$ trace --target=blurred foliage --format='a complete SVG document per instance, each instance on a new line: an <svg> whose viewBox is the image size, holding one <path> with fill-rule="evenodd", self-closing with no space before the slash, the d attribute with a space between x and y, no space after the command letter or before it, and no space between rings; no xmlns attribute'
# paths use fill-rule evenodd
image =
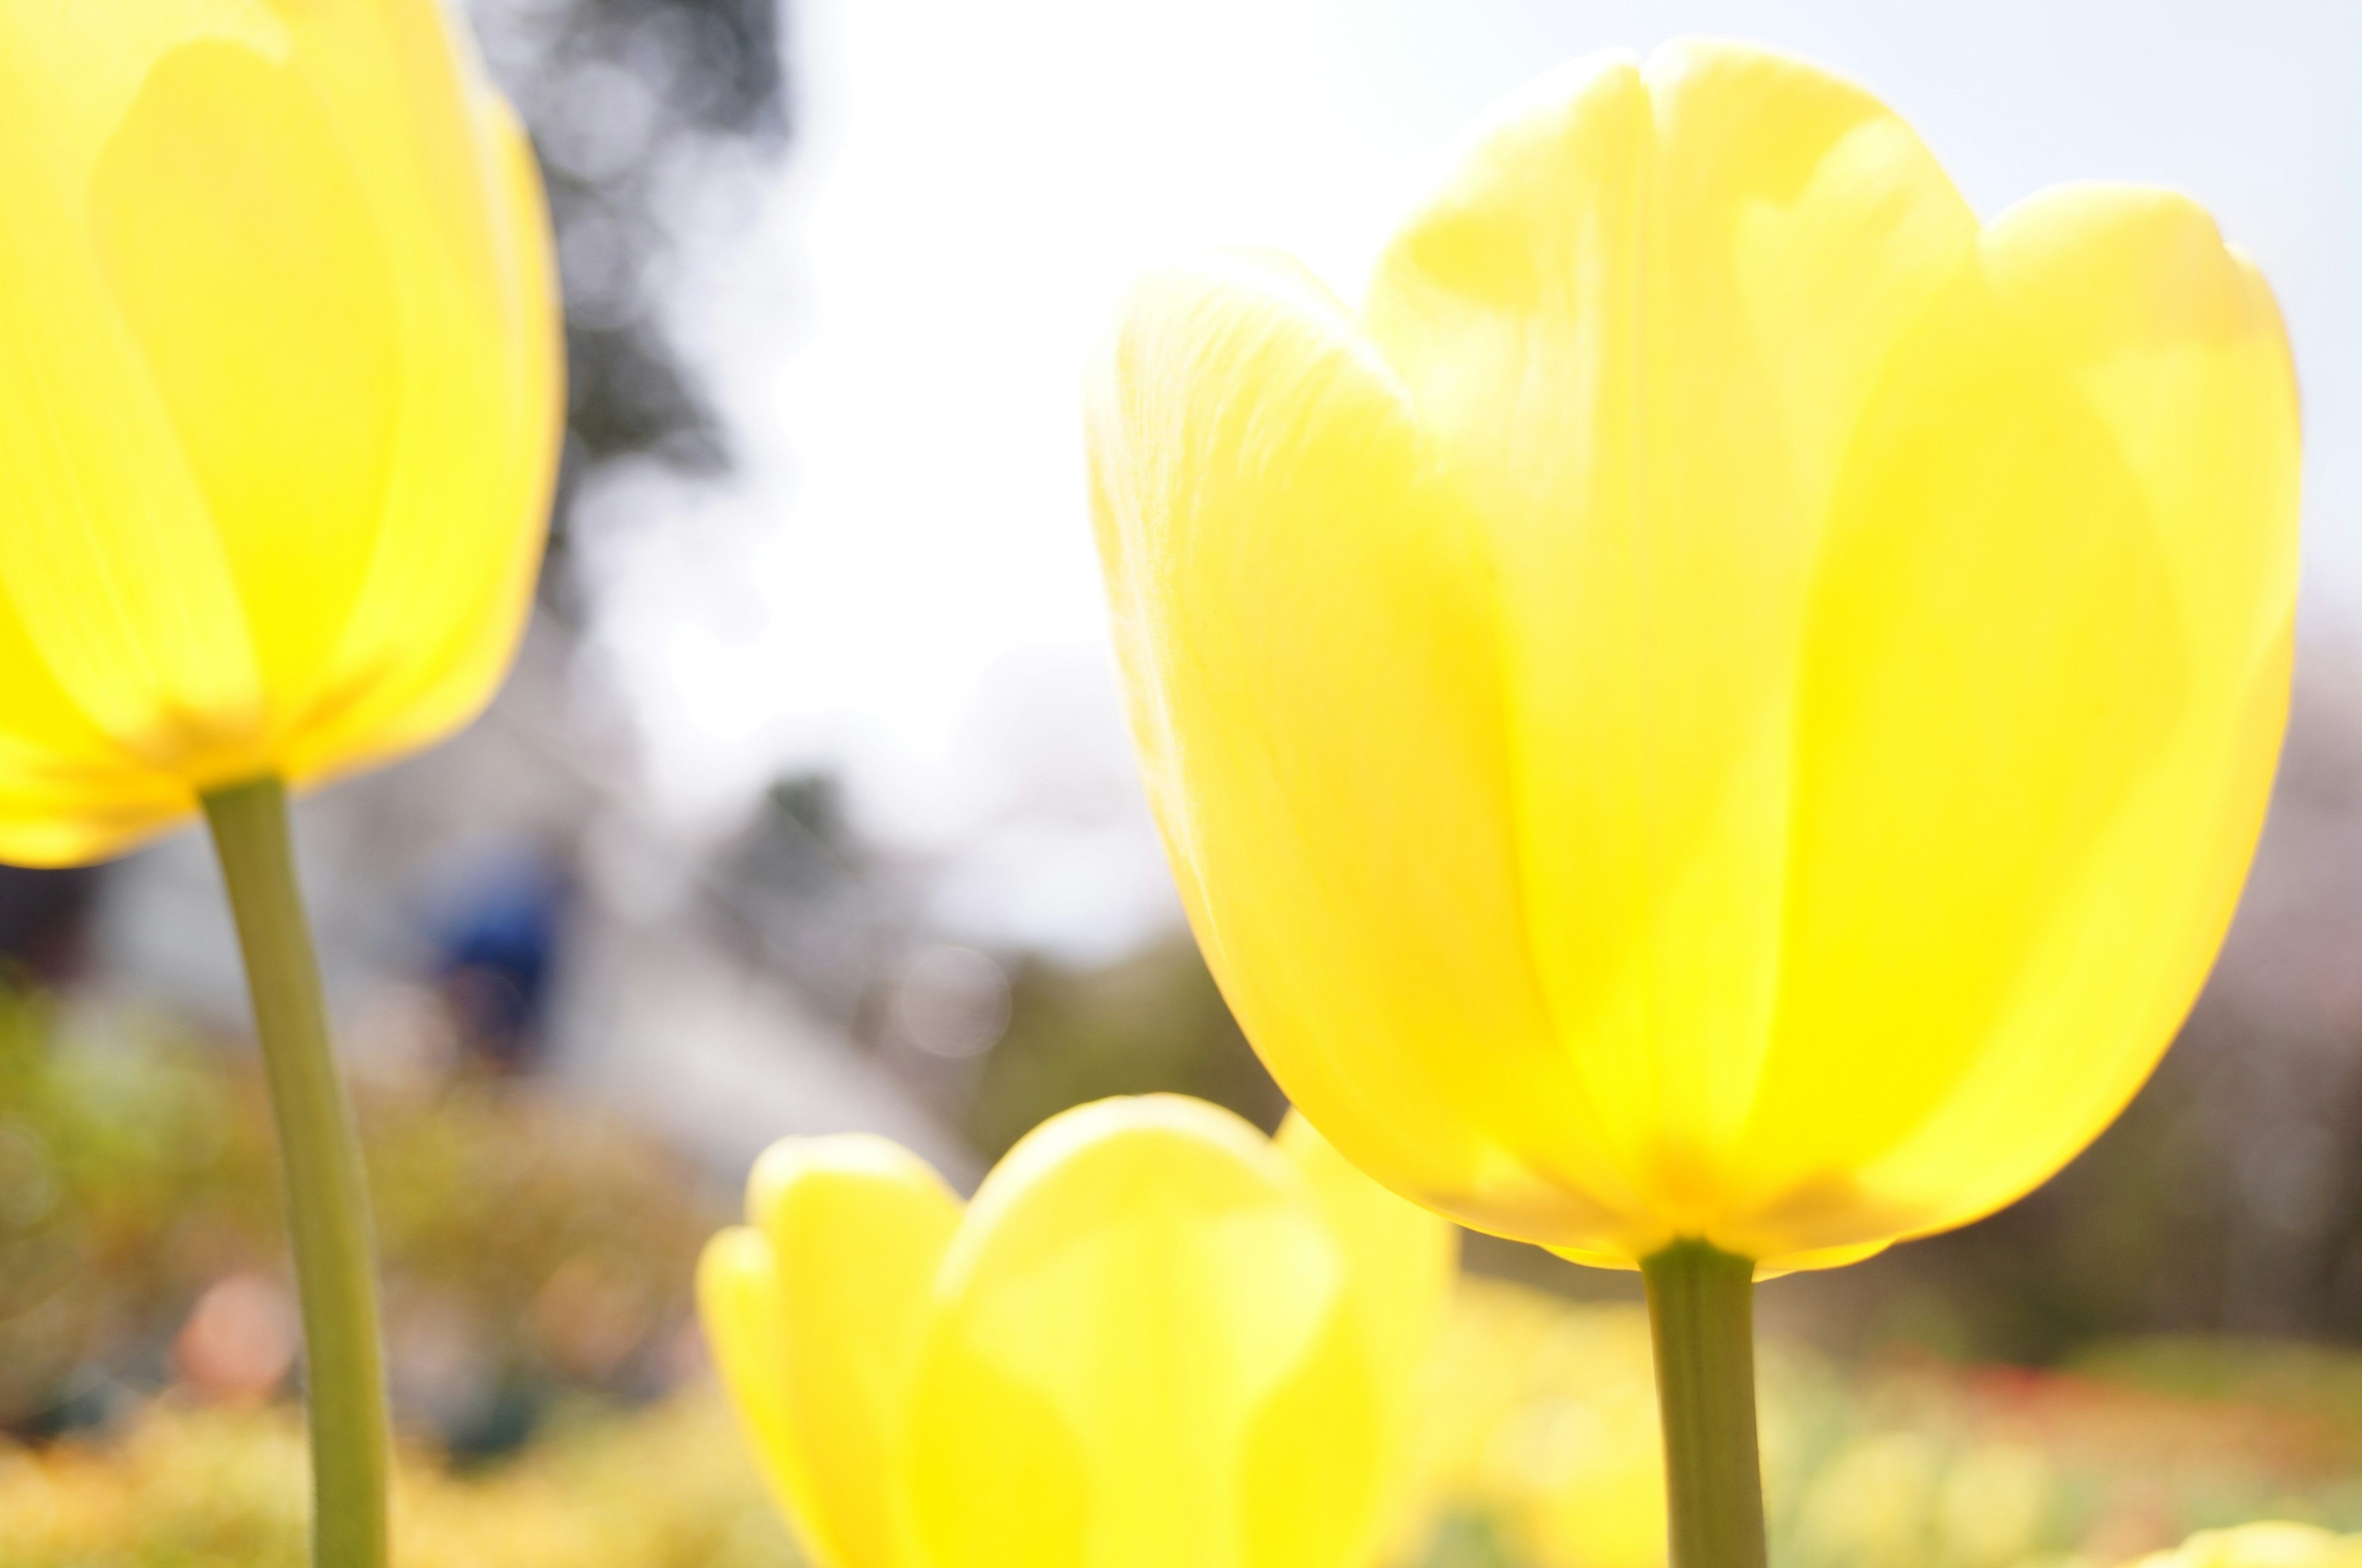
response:
<svg viewBox="0 0 2362 1568"><path fill-rule="evenodd" d="M910 889L899 885L891 864L855 831L840 780L826 773L800 773L773 782L752 819L719 857L709 887L732 937L750 960L788 979L803 998L833 1021L852 1027L892 953L908 942Z"/></svg>
<svg viewBox="0 0 2362 1568"><path fill-rule="evenodd" d="M1788 1568L2108 1568L2205 1530L2267 1517L2362 1528L2362 1354L2319 1346L2194 1336L2108 1339L2110 1309L2014 1319L1965 1290L1968 1316L1928 1316L1948 1271L2018 1227L2035 1253L2081 1244L2122 1269L2172 1238L2142 1229L2138 1173L2172 1148L2147 1121L2136 1115L2112 1160L1941 1250L1931 1245L1841 1275L1785 1279L1763 1293L1767 1315L1845 1331L1832 1289L1886 1302L1881 1351L1846 1363L1775 1335L1761 1367L1774 1558ZM699 1364L688 1300L695 1252L721 1215L687 1170L640 1138L522 1083L464 1078L358 1087L388 1278L390 1346L412 1453L402 1498L407 1562L782 1565L793 1560L721 1411L703 1391L657 1397ZM300 1562L302 1461L291 1419L253 1397L287 1391L283 1366L258 1388L227 1394L193 1375L185 1341L225 1280L283 1284L276 1176L265 1106L248 1056L123 1010L72 1010L0 991L0 1568ZM1471 1276L1435 1364L1391 1562L1408 1568L1658 1568L1664 1556L1646 1316L1634 1306L1572 1303L1569 1285L1605 1277L1536 1260L1532 1286ZM1179 943L1098 970L1016 965L1008 1032L974 1066L971 1131L995 1151L1059 1106L1103 1094L1175 1087L1224 1100L1268 1126L1281 1108L1191 948ZM2075 1324L2058 1370L2031 1372L1900 1347L1958 1344L2044 1321ZM2036 1301L2037 1261L1964 1275ZM2136 1211L2118 1230L2074 1218L2104 1198Z"/></svg>
<svg viewBox="0 0 2362 1568"><path fill-rule="evenodd" d="M208 1281L252 1264L279 1222L272 1154L257 1110L229 1075L196 1053L123 1043L68 1052L54 1048L51 1010L0 988L0 1430L39 1426L105 1413L90 1407L121 1378L152 1383L161 1375L161 1345Z"/></svg>
<svg viewBox="0 0 2362 1568"><path fill-rule="evenodd" d="M1266 1130L1276 1128L1286 1104L1235 1023L1195 946L1186 937L1157 944L1106 967L1076 970L1036 958L1020 962L1012 975L1008 1028L985 1060L966 1117L968 1136L981 1153L995 1160L1034 1125L1068 1106L1112 1095L1165 1091L1193 1095L1229 1107Z"/></svg>
<svg viewBox="0 0 2362 1568"><path fill-rule="evenodd" d="M1785 1568L2105 1568L2178 1542L2192 1532L2268 1517L2362 1529L2362 1358L2345 1352L2311 1352L2313 1378L2293 1377L2281 1349L2211 1345L2204 1378L2191 1377L2189 1345L2124 1344L2075 1375L1882 1358L1849 1369L1794 1344L1772 1344L1760 1365L1772 1558ZM1657 1568L1663 1562L1661 1496L1646 1314L1632 1306L1577 1306L1521 1286L1470 1278L1431 1375L1422 1465L1426 1500L1416 1558L1427 1568Z"/></svg>
<svg viewBox="0 0 2362 1568"><path fill-rule="evenodd" d="M765 157L781 147L789 129L780 11L776 0L478 0L472 14L491 68L528 127L544 166L564 291L568 370L568 492L590 468L623 458L646 455L692 473L726 468L730 454L714 412L661 318L659 302L687 226L700 173L734 154ZM565 509L562 502L554 548L563 550Z"/></svg>
<svg viewBox="0 0 2362 1568"><path fill-rule="evenodd" d="M588 1414L553 1423L552 1433L512 1463L465 1474L414 1450L405 1454L396 1481L394 1536L403 1568L792 1568L798 1560L744 1457L729 1417L717 1399L701 1394L633 1415ZM102 1446L74 1441L35 1450L0 1448L0 1568L300 1568L306 1559L303 1431L292 1409L193 1408L164 1402L148 1409Z"/></svg>
<svg viewBox="0 0 2362 1568"><path fill-rule="evenodd" d="M2267 1408L2320 1423L2338 1441L2362 1451L2362 1357L2343 1350L2295 1342L2196 1337L2163 1336L2100 1343L2070 1363L2070 1371L2110 1385L2147 1390L2176 1400L2238 1408Z"/></svg>
<svg viewBox="0 0 2362 1568"><path fill-rule="evenodd" d="M392 1373L403 1410L464 1447L496 1447L521 1435L539 1408L571 1386L651 1393L676 1377L690 1321L693 1257L720 1212L683 1166L642 1136L516 1084L462 1078L434 1086L359 1085L358 1098L387 1287ZM256 1278L283 1293L283 1231L267 1107L251 1056L180 1035L152 1018L62 1016L48 1004L0 990L0 1430L32 1434L94 1420L172 1375L172 1343L206 1292L225 1280Z"/></svg>
<svg viewBox="0 0 2362 1568"><path fill-rule="evenodd" d="M1807 1351L1772 1346L1762 1367L1773 1559L1787 1568L2113 1568L2199 1531L2268 1516L2351 1529L2362 1518L2362 1357L2319 1352L2320 1386L2301 1386L2274 1353L2224 1345L2193 1384L2185 1346L2143 1344L2111 1353L2105 1375L2005 1372L1922 1361L1843 1369ZM1389 1562L1404 1568L1661 1568L1664 1558L1646 1318L1631 1307L1575 1305L1518 1286L1469 1279L1430 1371L1418 1450ZM568 1405L525 1450L497 1463L457 1469L423 1448L406 1452L397 1492L397 1543L406 1567L790 1568L797 1562L717 1395L701 1384L655 1406ZM285 1408L201 1407L169 1398L131 1416L106 1436L0 1449L0 1568L294 1568L303 1559L301 1429Z"/></svg>

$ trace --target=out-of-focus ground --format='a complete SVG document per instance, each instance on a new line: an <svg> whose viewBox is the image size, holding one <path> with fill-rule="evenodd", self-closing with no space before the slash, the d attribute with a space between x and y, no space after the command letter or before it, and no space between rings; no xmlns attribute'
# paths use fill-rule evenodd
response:
<svg viewBox="0 0 2362 1568"><path fill-rule="evenodd" d="M2130 1345L2071 1369L2036 1373L1905 1356L1849 1365L1795 1345L1770 1345L1761 1366L1767 1499L1774 1560L1797 1568L2113 1568L2203 1529L2273 1517L2350 1530L2362 1522L2362 1431L2353 1401L2362 1361L2350 1353L2161 1343ZM1473 1278L1464 1283L1428 1381L1388 1528L1371 1550L1370 1568L1661 1568L1665 1557L1647 1321L1632 1306L1580 1305L1527 1287ZM462 1465L429 1444L405 1448L395 1494L398 1559L412 1568L793 1568L800 1561L716 1391L699 1383L637 1408L576 1398L555 1410L532 1445L497 1461ZM110 1430L28 1447L0 1443L0 1561L14 1568L294 1568L305 1559L302 1426L290 1408L182 1394L143 1406Z"/></svg>
<svg viewBox="0 0 2362 1568"><path fill-rule="evenodd" d="M1181 928L1124 752L1103 654L1058 640L966 643L971 607L944 609L942 647L877 633L955 582L1004 593L954 528L878 543L890 509L1023 480L929 389L944 290L999 276L1043 230L1075 127L1027 117L1056 53L1125 39L1122 70L1142 70L1157 29L1088 27L908 43L912 79L879 79L887 18L928 9L811 1L810 27L762 0L476 0L486 56L528 119L548 170L568 305L572 405L558 521L539 612L511 682L485 719L447 747L304 801L299 844L373 1172L397 1408L411 1452L402 1524L407 1562L754 1565L790 1561L708 1382L688 1297L691 1263L758 1149L779 1134L864 1129L907 1142L963 1185L1048 1113L1100 1095L1175 1088L1275 1124L1283 1109ZM1805 1565L2112 1563L2196 1528L2272 1513L2362 1526L2362 659L2331 592L2310 603L2289 749L2255 877L2220 967L2163 1068L2117 1126L2049 1187L1976 1227L1760 1292L1778 1559ZM207 846L186 833L107 867L0 878L0 1568L298 1562L293 1320L273 1170L235 953ZM1438 1374L1418 1509L1391 1559L1441 1567L1609 1568L1656 1562L1653 1422L1633 1281L1472 1237L1472 1286ZM1275 63L1311 28L1368 24L1371 56L1394 59L1418 6L1293 9L1265 35L1218 5L1204 24L1277 50L1269 62L1174 33L1175 59L1238 92L1313 93ZM1901 14L1840 3L1813 7L1611 6L1654 19L1763 31L1794 11L1828 49L1877 63L1904 45L1845 19ZM1015 398L1070 395L1080 349L1021 293L997 331ZM881 140L874 97L940 88L949 115L987 66L1010 72L1010 122L913 126ZM2082 83L2136 124L2183 16L2169 6L2122 72ZM1126 176L1143 186L1239 150L1212 107L1205 127ZM845 398L755 397L772 362L837 368ZM2279 269L2299 329L2342 322L2297 247ZM1001 193L977 147L1021 132L1053 170ZM1273 114L1261 97L1225 110L1299 127L1326 158L1376 122ZM876 215L949 167L968 194L933 215ZM2317 452L2349 398L2334 361L2307 381ZM1469 6L1471 37L1514 40L1546 7ZM887 316L830 314L852 276L905 297ZM855 425L876 442L874 493L844 489ZM2314 493L2316 539L2355 487L2336 462ZM2228 49L2215 86L2235 94L2273 58ZM2334 50L2309 53L2279 97L2301 105ZM2266 248L2294 239L2224 176ZM2300 38L2307 8L2261 7L2263 34ZM2024 157L1943 147L1989 181ZM1055 572L1093 573L1079 513ZM2043 66L2012 113L2037 116L2057 72ZM1155 203L1108 186L1105 223ZM2071 62L2088 28L2067 17L2050 41Z"/></svg>

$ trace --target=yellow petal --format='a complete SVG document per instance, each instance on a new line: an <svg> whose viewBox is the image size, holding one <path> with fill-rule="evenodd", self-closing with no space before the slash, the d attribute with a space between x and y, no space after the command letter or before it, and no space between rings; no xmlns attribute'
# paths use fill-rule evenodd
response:
<svg viewBox="0 0 2362 1568"><path fill-rule="evenodd" d="M2284 337L2268 293L2193 205L2161 193L2084 187L2038 197L1992 226L1975 268L1920 333L1862 435L1819 571L1799 722L1799 801L1780 1029L1749 1143L1762 1211L1732 1233L1748 1251L1847 1245L1959 1223L2010 1200L2061 1165L2120 1110L2177 1029L2219 946L2259 829L2286 708L2297 523L2297 414Z"/></svg>
<svg viewBox="0 0 2362 1568"><path fill-rule="evenodd" d="M10 757L4 792L33 810L59 778L81 777L94 765L109 782L83 822L28 820L11 839L103 839L110 796L138 792L141 774L175 768L235 770L250 760L263 698L235 585L199 483L138 341L120 315L101 265L89 183L106 140L160 59L187 51L244 50L219 39L198 10L166 18L151 9L116 28L71 25L66 13L13 8L0 21L0 200L11 216L0 228L0 504L9 547L0 553L0 658L28 691L26 710L0 712Z"/></svg>
<svg viewBox="0 0 2362 1568"><path fill-rule="evenodd" d="M1266 1140L1235 1117L1198 1102L1162 1098L1099 1102L1055 1118L1022 1141L987 1181L944 1265L913 1404L908 1479L928 1560L936 1568L1342 1568L1364 1550L1381 1496L1380 1460L1372 1429L1381 1405L1349 1300L1348 1264L1301 1178Z"/></svg>
<svg viewBox="0 0 2362 1568"><path fill-rule="evenodd" d="M65 866L99 859L194 809L194 797L187 785L148 766L99 727L51 670L6 592L0 592L0 862L30 866Z"/></svg>
<svg viewBox="0 0 2362 1568"><path fill-rule="evenodd" d="M561 414L557 310L539 175L523 134L435 6L403 5L299 17L292 28L302 67L339 110L339 130L369 178L373 219L385 239L402 296L403 404L395 453L378 502L382 522L310 699L291 708L276 750L282 772L300 779L348 772L426 745L472 718L489 699L511 657L530 599L555 469Z"/></svg>
<svg viewBox="0 0 2362 1568"><path fill-rule="evenodd" d="M696 1279L701 1325L717 1372L749 1437L758 1463L784 1512L801 1518L800 1444L790 1412L785 1360L786 1316L779 1294L776 1253L761 1231L739 1225L726 1229L710 1240L701 1253Z"/></svg>
<svg viewBox="0 0 2362 1568"><path fill-rule="evenodd" d="M415 330L417 388L387 502L388 523L337 653L334 684L283 745L284 769L297 779L348 772L431 743L473 718L498 689L524 624L540 560L562 429L563 363L541 182L529 144L504 104L488 94L480 99L481 176L491 185L493 275L438 303L430 323Z"/></svg>
<svg viewBox="0 0 2362 1568"><path fill-rule="evenodd" d="M1459 1233L1453 1226L1374 1182L1340 1154L1300 1112L1291 1110L1274 1140L1308 1179L1331 1232L1342 1248L1352 1307L1382 1401L1382 1452L1399 1474L1411 1449L1439 1335L1458 1278ZM1391 1541L1418 1525L1430 1500L1410 1485L1388 1486L1377 1538Z"/></svg>
<svg viewBox="0 0 2362 1568"><path fill-rule="evenodd" d="M275 61L238 45L205 40L164 54L101 152L91 179L90 218L102 271L191 463L243 606L243 628L266 690L279 704L303 701L323 675L377 539L404 387L401 304L387 243L328 107L293 61Z"/></svg>
<svg viewBox="0 0 2362 1568"><path fill-rule="evenodd" d="M783 1141L764 1154L749 1182L750 1229L726 1232L711 1245L701 1278L701 1306L726 1382L807 1553L824 1568L889 1568L907 1561L895 1466L904 1399L935 1272L959 1220L960 1205L923 1161L881 1138L850 1135Z"/></svg>
<svg viewBox="0 0 2362 1568"><path fill-rule="evenodd" d="M1555 1018L1619 1165L1670 1226L1688 1231L1713 1209L1755 1088L1780 978L1795 673L1811 570L1849 436L1899 339L1973 245L1974 219L1916 137L1867 93L1810 66L1738 45L1672 45L1640 71L1627 56L1599 56L1541 80L1502 106L1384 258L1367 307L1372 330L1496 541L1515 814L1530 937ZM1616 1253L1615 1239L1562 1233L1536 1239Z"/></svg>
<svg viewBox="0 0 2362 1568"><path fill-rule="evenodd" d="M1291 263L1234 255L1148 279L1132 300L1089 392L1095 511L1136 743L1194 928L1231 1006L1284 1088L1362 1167L1403 1192L1478 1224L1530 1233L1623 1228L1615 1178L1583 1145L1587 1117L1561 1063L1527 951L1514 842L1492 566L1467 505L1438 475L1400 386L1332 295Z"/></svg>
<svg viewBox="0 0 2362 1568"><path fill-rule="evenodd" d="M1457 1275L1458 1232L1450 1224L1378 1185L1344 1159L1300 1112L1291 1111L1275 1136L1275 1143L1307 1177L1331 1231L1342 1248L1358 1319L1369 1343L1372 1364L1395 1397L1406 1403L1429 1354Z"/></svg>
<svg viewBox="0 0 2362 1568"><path fill-rule="evenodd" d="M541 182L530 146L506 105L491 92L436 6L397 5L366 14L367 24L296 28L307 67L347 112L344 127L374 173L371 188L403 289L408 389L399 451L383 502L386 521L320 697L282 745L286 770L298 778L351 771L427 744L473 717L490 698L509 661L529 605L557 465L564 392L555 281Z"/></svg>

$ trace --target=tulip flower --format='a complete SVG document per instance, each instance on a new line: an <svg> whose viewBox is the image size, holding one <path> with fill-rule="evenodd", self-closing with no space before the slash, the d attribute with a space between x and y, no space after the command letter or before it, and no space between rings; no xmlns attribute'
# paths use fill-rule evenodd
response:
<svg viewBox="0 0 2362 1568"><path fill-rule="evenodd" d="M1542 78L1496 109L1384 250L1359 311L1283 256L1227 254L1151 276L1131 298L1088 394L1095 512L1136 745L1190 919L1227 998L1281 1087L1346 1157L1400 1193L1472 1226L1651 1275L1744 1353L1749 1275L1827 1265L1978 1218L2025 1193L2094 1138L2154 1066L2210 966L2253 853L2285 717L2296 562L2298 406L2282 327L2268 287L2191 202L2162 190L2086 184L2045 192L1981 224L1911 130L1866 91L1804 63L1740 44L1684 42L1648 61L1603 55ZM1728 1364L1694 1343L1661 1373L1739 1386ZM1668 1387L1668 1445L1688 1441L1684 1398ZM1752 1488L1751 1453L1713 1461Z"/></svg>
<svg viewBox="0 0 2362 1568"><path fill-rule="evenodd" d="M48 866L101 859L195 812L203 793L269 775L297 784L381 762L439 738L479 711L506 668L537 569L558 427L558 351L538 175L510 112L455 51L433 0L278 6L248 0L214 6L12 7L0 20L0 188L10 215L0 243L0 860Z"/></svg>
<svg viewBox="0 0 2362 1568"><path fill-rule="evenodd" d="M517 125L451 36L436 0L229 1L201 6L10 6L0 18L0 859L39 866L110 856L204 808L213 828L243 944L281 1134L304 1315L315 1453L316 1561L368 1568L385 1556L386 1416L360 1165L328 1048L317 975L287 846L283 789L381 761L439 738L482 706L511 657L535 575L558 429L558 347L539 178Z"/></svg>
<svg viewBox="0 0 2362 1568"><path fill-rule="evenodd" d="M1227 1111L1178 1096L1103 1100L1053 1118L1014 1147L965 1208L927 1165L895 1144L863 1135L783 1140L759 1160L749 1184L749 1224L715 1237L700 1269L701 1312L723 1379L807 1557L818 1568L983 1568L1052 1562L1077 1568L1345 1568L1368 1562L1386 1518L1413 1381L1439 1320L1454 1266L1451 1230L1360 1176L1298 1120L1272 1142Z"/></svg>

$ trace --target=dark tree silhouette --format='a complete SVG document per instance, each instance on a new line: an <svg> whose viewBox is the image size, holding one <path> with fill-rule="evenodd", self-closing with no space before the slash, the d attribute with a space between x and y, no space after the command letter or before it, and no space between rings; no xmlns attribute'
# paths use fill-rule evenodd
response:
<svg viewBox="0 0 2362 1568"><path fill-rule="evenodd" d="M566 468L552 541L552 559L563 559L567 504L583 479L599 466L626 457L651 457L690 473L715 473L730 466L729 444L692 370L662 329L657 295L678 239L665 207L668 192L693 161L736 148L768 156L784 147L790 126L780 14L775 0L491 0L475 13L489 67L524 118L544 164L564 287L569 375Z"/></svg>

